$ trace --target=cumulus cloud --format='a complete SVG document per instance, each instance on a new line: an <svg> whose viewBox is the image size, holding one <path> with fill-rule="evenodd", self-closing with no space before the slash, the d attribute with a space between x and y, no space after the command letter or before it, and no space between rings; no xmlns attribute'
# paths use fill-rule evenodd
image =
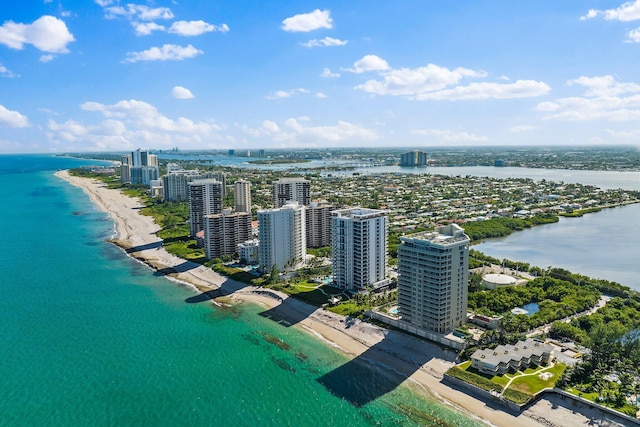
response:
<svg viewBox="0 0 640 427"><path fill-rule="evenodd" d="M168 8L164 7L152 8L145 5L127 4L126 7L116 6L105 7L105 13L107 18L112 19L119 17L124 17L128 19L138 19L146 21L151 21L161 19L167 20L175 18L173 12ZM110 2L106 6L112 3Z"/></svg>
<svg viewBox="0 0 640 427"><path fill-rule="evenodd" d="M322 77L335 78L340 77L340 75L341 74L332 72L329 68L324 68L322 73L321 75Z"/></svg>
<svg viewBox="0 0 640 427"><path fill-rule="evenodd" d="M450 143L473 142L485 142L489 140L486 136L480 136L463 132L458 132L449 130L431 129L415 129L410 132L414 135L436 137L441 142Z"/></svg>
<svg viewBox="0 0 640 427"><path fill-rule="evenodd" d="M48 123L48 137L53 142L70 145L82 143L84 148L105 150L128 149L134 147L152 145L158 147L166 147L178 145L200 145L204 142L224 138L219 132L223 129L213 121L203 121L197 122L187 118L181 117L174 119L161 114L154 106L143 101L133 99L120 101L115 104L109 105L96 102L85 102L80 107L85 111L100 113L105 119L97 123L86 124L71 120L61 123L50 119Z"/></svg>
<svg viewBox="0 0 640 427"><path fill-rule="evenodd" d="M331 18L329 10L323 10L317 9L309 13L298 14L287 18L282 21L281 29L288 32L308 32L322 28L331 29L333 20Z"/></svg>
<svg viewBox="0 0 640 427"><path fill-rule="evenodd" d="M228 32L229 28L227 24L218 25L218 26L211 24L201 20L196 20L194 21L177 21L172 24L168 31L170 33L177 34L183 36L195 36L214 31L223 32Z"/></svg>
<svg viewBox="0 0 640 427"><path fill-rule="evenodd" d="M591 120L627 121L640 119L640 84L619 82L611 76L588 77L582 76L566 83L570 86L578 86L585 89L584 94L580 96L567 97L541 103L537 105L536 110L544 113L543 118L550 120L584 121Z"/></svg>
<svg viewBox="0 0 640 427"><path fill-rule="evenodd" d="M303 145L328 144L339 144L347 142L371 142L376 140L380 137L377 132L345 121L339 121L335 125L313 126L305 124L309 119L305 117L299 118L291 118L284 121L281 125L271 120L265 120L260 127L255 129L243 127L243 130L250 135L257 138L269 138L273 141L291 146L293 144Z"/></svg>
<svg viewBox="0 0 640 427"><path fill-rule="evenodd" d="M142 23L133 21L131 24L134 28L136 35L142 36L149 35L154 31L164 31L167 29L163 26L152 22Z"/></svg>
<svg viewBox="0 0 640 427"><path fill-rule="evenodd" d="M30 44L42 51L53 53L69 53L67 45L75 40L73 35L69 31L64 21L52 16L45 15L30 24L16 23L12 21L6 21L0 28L0 44L3 44L13 49L23 49L25 44Z"/></svg>
<svg viewBox="0 0 640 427"><path fill-rule="evenodd" d="M586 15L579 18L582 20L592 19L599 16L603 16L605 20L615 20L625 22L637 20L640 20L640 0L636 0L623 3L619 8L603 10L592 9L588 11Z"/></svg>
<svg viewBox="0 0 640 427"><path fill-rule="evenodd" d="M317 47L345 46L348 42L348 41L334 38L330 37L326 37L320 40L316 39L312 39L305 43L300 43L304 46L310 48Z"/></svg>
<svg viewBox="0 0 640 427"><path fill-rule="evenodd" d="M389 65L385 60L381 58L376 55L366 55L360 59L355 62L353 68L348 68L343 70L359 74L371 71L384 71L389 69Z"/></svg>
<svg viewBox="0 0 640 427"><path fill-rule="evenodd" d="M19 128L29 127L29 122L27 117L16 111L10 110L0 104L0 127Z"/></svg>
<svg viewBox="0 0 640 427"><path fill-rule="evenodd" d="M181 86L175 86L172 90L172 96L177 99L190 99L194 98L194 96L190 90Z"/></svg>
<svg viewBox="0 0 640 427"><path fill-rule="evenodd" d="M317 92L316 95L316 97L322 99L326 99L327 97L327 95L321 92Z"/></svg>
<svg viewBox="0 0 640 427"><path fill-rule="evenodd" d="M184 47L172 44L166 44L161 47L153 47L147 50L138 52L128 52L126 62L151 61L182 60L195 57L205 52L196 48L189 44L188 46Z"/></svg>
<svg viewBox="0 0 640 427"><path fill-rule="evenodd" d="M386 61L374 55L367 55L355 63L353 68L347 70L358 74L367 71L378 71L381 77L377 79L371 79L362 84L356 86L355 89L379 95L405 96L410 99L419 100L466 100L507 99L540 96L549 92L550 88L546 83L530 80L518 80L512 83L479 82L471 83L465 86L460 84L464 79L473 78L487 78L487 72L459 67L452 70L447 68L432 64L416 68L406 68L392 69ZM501 77L502 82L509 80Z"/></svg>
<svg viewBox="0 0 640 427"><path fill-rule="evenodd" d="M269 99L277 99L288 98L293 96L297 94L306 93L310 92L306 89L302 88L295 88L297 89L292 89L287 91L283 90L281 90L277 91L270 95L265 98Z"/></svg>
<svg viewBox="0 0 640 427"><path fill-rule="evenodd" d="M54 55L50 54L44 54L40 56L39 61L40 62L46 63L49 62L54 59Z"/></svg>
<svg viewBox="0 0 640 427"><path fill-rule="evenodd" d="M4 65L0 64L0 76L8 78L20 77L20 75L13 72L5 67Z"/></svg>

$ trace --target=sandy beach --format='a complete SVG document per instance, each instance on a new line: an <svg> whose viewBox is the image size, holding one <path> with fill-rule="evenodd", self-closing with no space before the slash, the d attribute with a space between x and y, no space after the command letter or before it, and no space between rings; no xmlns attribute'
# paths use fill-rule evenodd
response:
<svg viewBox="0 0 640 427"><path fill-rule="evenodd" d="M194 288L194 297L205 301L211 296L224 295L224 299L234 304L245 302L259 304L266 309L262 314L286 326L298 327L347 355L354 363L361 362L374 363L401 374L405 383L440 401L448 404L490 425L503 426L516 425L520 427L535 426L560 426L579 425L589 421L597 425L608 425L597 411L578 413L572 408L566 410L556 402L551 406L544 400L516 416L503 411L501 407L488 404L440 382L445 371L454 364L455 354L436 345L395 331L391 331L356 319L349 319L299 301L275 291L247 286L246 284L230 280L208 268L171 255L161 246L161 240L155 234L159 229L152 218L139 214L140 201L122 194L119 190L108 189L103 183L96 180L71 176L67 171L60 171L55 174L75 186L82 188L100 210L107 212L115 224L115 235L112 241L132 256L173 279ZM349 363L343 366L349 370ZM389 386L399 386L399 382ZM370 398L378 397L374 393Z"/></svg>

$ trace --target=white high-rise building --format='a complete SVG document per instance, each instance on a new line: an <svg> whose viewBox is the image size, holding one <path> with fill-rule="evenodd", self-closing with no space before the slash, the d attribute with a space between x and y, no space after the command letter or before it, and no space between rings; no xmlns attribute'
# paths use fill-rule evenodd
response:
<svg viewBox="0 0 640 427"><path fill-rule="evenodd" d="M310 204L310 182L303 178L292 178L282 178L274 182L273 194L274 206L276 208L280 208L290 201L296 201L301 205L306 206Z"/></svg>
<svg viewBox="0 0 640 427"><path fill-rule="evenodd" d="M235 210L238 212L246 212L251 213L251 182L243 180L240 180L234 183L234 192Z"/></svg>
<svg viewBox="0 0 640 427"><path fill-rule="evenodd" d="M192 181L188 185L189 193L190 232L192 237L196 237L196 234L204 229L204 219L205 215L210 215L217 214L222 212L223 187L222 183L214 179Z"/></svg>
<svg viewBox="0 0 640 427"><path fill-rule="evenodd" d="M291 202L278 209L258 210L259 234L259 247L258 256L261 269L268 272L275 265L279 271L292 270L304 263L306 256L305 207L295 202Z"/></svg>
<svg viewBox="0 0 640 427"><path fill-rule="evenodd" d="M419 329L433 331L445 334L466 323L468 295L468 256L470 239L458 225L451 224L446 226L437 227L434 231L417 233L401 237L401 243L398 248L398 313L403 321Z"/></svg>
<svg viewBox="0 0 640 427"><path fill-rule="evenodd" d="M386 212L381 210L358 208L331 211L331 239L333 270L333 279L337 286L354 291L364 290L369 287L378 288L387 286L390 282L386 275L387 247Z"/></svg>

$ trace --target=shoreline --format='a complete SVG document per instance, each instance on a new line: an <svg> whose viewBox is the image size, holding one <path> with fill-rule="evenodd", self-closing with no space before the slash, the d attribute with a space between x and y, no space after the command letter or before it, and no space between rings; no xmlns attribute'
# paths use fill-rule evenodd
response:
<svg viewBox="0 0 640 427"><path fill-rule="evenodd" d="M108 188L98 180L71 176L68 171L57 171L56 176L83 190L100 210L108 214L115 225L115 236L109 240L133 258L166 276L181 286L187 286L204 295L203 301L210 300L214 305L218 296L234 304L253 303L263 307L279 322L284 325L296 327L349 358L381 365L403 376L404 380L399 385L410 383L412 388L422 388L421 394L445 406L451 407L468 417L487 424L500 426L518 423L520 427L546 425L532 418L531 414L549 417L548 409L537 414L536 404L523 413L516 415L492 407L485 402L441 383L442 376L454 364L455 353L444 350L436 344L358 320L346 322L344 317L307 304L276 291L253 287L227 278L199 264L191 262L170 254L161 246L161 239L154 235L160 228L151 217L139 214L140 201ZM556 411L565 425L581 424L592 419L568 409Z"/></svg>

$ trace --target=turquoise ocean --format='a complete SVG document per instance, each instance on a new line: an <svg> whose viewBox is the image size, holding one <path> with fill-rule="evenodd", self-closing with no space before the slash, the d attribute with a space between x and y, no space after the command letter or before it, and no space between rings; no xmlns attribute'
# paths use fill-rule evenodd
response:
<svg viewBox="0 0 640 427"><path fill-rule="evenodd" d="M349 360L335 350L294 326L288 328L260 315L262 307L249 305L231 310L214 308L209 302L191 303L195 292L160 276L106 241L113 233L113 224L106 214L97 210L86 195L79 189L54 176L55 171L97 162L42 155L0 155L0 188L4 188L0 214L0 426L259 426L409 426L413 425L474 426L479 422L427 397L417 389L403 385L391 372L365 362L340 370ZM321 378L330 378L339 385L327 388Z"/></svg>

